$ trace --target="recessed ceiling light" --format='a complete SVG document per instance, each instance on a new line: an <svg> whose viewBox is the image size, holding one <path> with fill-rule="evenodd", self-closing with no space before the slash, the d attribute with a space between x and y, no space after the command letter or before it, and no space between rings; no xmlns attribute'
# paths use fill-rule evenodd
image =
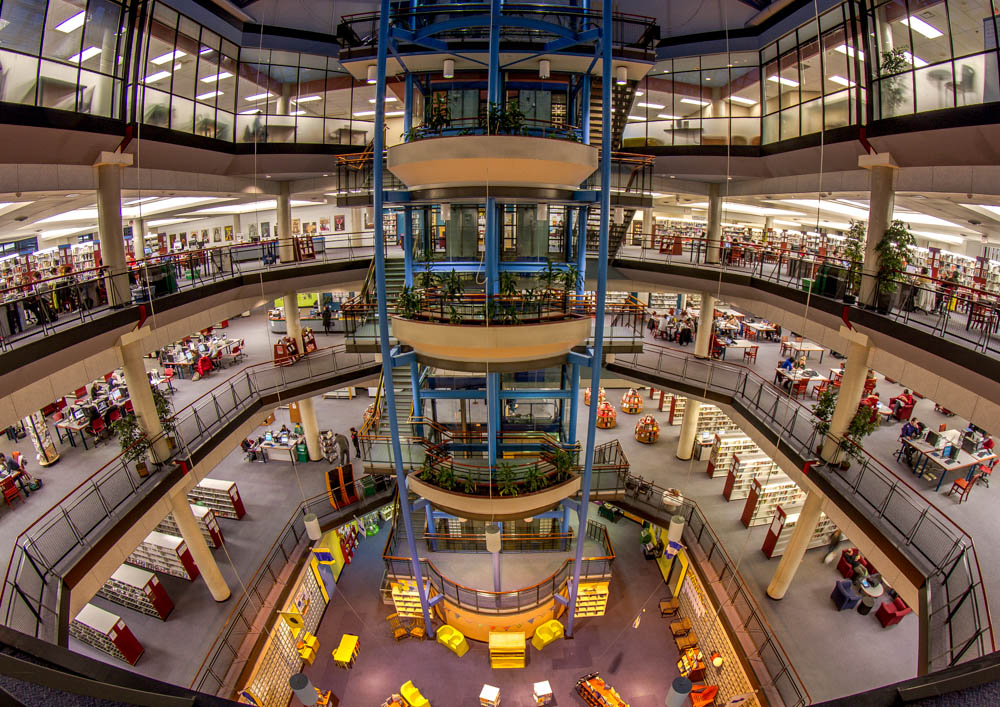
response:
<svg viewBox="0 0 1000 707"><path fill-rule="evenodd" d="M643 116L637 116L629 115L626 119L633 121L644 121L647 119Z"/></svg>
<svg viewBox="0 0 1000 707"><path fill-rule="evenodd" d="M711 105L709 101L703 101L695 99L687 98L683 98L679 101L682 103L692 105L702 106L702 107Z"/></svg>
<svg viewBox="0 0 1000 707"><path fill-rule="evenodd" d="M943 33L933 26L918 17L914 15L901 19L901 23L908 26L914 31L929 39L933 39L943 36Z"/></svg>
<svg viewBox="0 0 1000 707"><path fill-rule="evenodd" d="M398 100L396 97L392 96L386 96L385 101L387 103L393 102L397 102ZM370 98L372 99L368 99L368 102L372 104L376 103L377 98L376 100L375 98Z"/></svg>
<svg viewBox="0 0 1000 707"><path fill-rule="evenodd" d="M791 87L799 87L799 82L793 80L782 76L773 75L769 76L767 80L773 82L783 85Z"/></svg>
<svg viewBox="0 0 1000 707"><path fill-rule="evenodd" d="M905 58L912 63L914 67L919 68L924 67L928 65L928 63L920 58L912 54L908 51L904 51L903 54L904 58Z"/></svg>
<svg viewBox="0 0 1000 707"><path fill-rule="evenodd" d="M746 106L753 106L757 104L755 100L739 96L731 96L726 99L732 102Z"/></svg>
<svg viewBox="0 0 1000 707"><path fill-rule="evenodd" d="M654 103L648 102L641 102L637 104L639 107L650 108L658 110L661 110L665 108L665 106L661 104Z"/></svg>
<svg viewBox="0 0 1000 707"><path fill-rule="evenodd" d="M69 58L68 61L72 63L80 63L98 55L103 51L97 47L92 46Z"/></svg>
<svg viewBox="0 0 1000 707"><path fill-rule="evenodd" d="M265 92L245 97L244 100L249 101L256 101L261 100L272 97L275 95L269 92Z"/></svg>
<svg viewBox="0 0 1000 707"><path fill-rule="evenodd" d="M167 53L150 60L150 62L156 65L161 65L188 55L187 53L181 50L175 50L175 51Z"/></svg>
<svg viewBox="0 0 1000 707"><path fill-rule="evenodd" d="M261 108L255 108L239 112L239 115L252 115L261 113Z"/></svg>
<svg viewBox="0 0 1000 707"><path fill-rule="evenodd" d="M300 97L291 101L293 103L299 104L304 103L313 102L317 101L322 100L322 97L318 95L312 95L310 96Z"/></svg>
<svg viewBox="0 0 1000 707"><path fill-rule="evenodd" d="M856 50L852 47L850 47L845 44L842 44L836 47L835 46L835 51L844 54L852 58L856 56L863 61L865 58L864 52L860 50Z"/></svg>
<svg viewBox="0 0 1000 707"><path fill-rule="evenodd" d="M834 83L847 87L852 87L857 86L855 82L851 81L846 78L839 75L834 75L829 77L828 76L828 80Z"/></svg>
<svg viewBox="0 0 1000 707"><path fill-rule="evenodd" d="M266 178L270 179L271 177L271 175L265 175Z"/></svg>
<svg viewBox="0 0 1000 707"><path fill-rule="evenodd" d="M644 91L640 90L636 90L634 94L636 97L640 97L644 95Z"/></svg>
<svg viewBox="0 0 1000 707"><path fill-rule="evenodd" d="M196 96L196 100L207 100L214 97L224 95L222 91L214 91L202 94Z"/></svg>
<svg viewBox="0 0 1000 707"><path fill-rule="evenodd" d="M399 117L405 115L405 111L400 110L398 111L394 111L386 112L385 115L387 117Z"/></svg>
<svg viewBox="0 0 1000 707"><path fill-rule="evenodd" d="M658 118L668 120L676 120L681 119L680 116L662 113L657 115Z"/></svg>
<svg viewBox="0 0 1000 707"><path fill-rule="evenodd" d="M367 117L375 115L376 111L372 110L366 111L357 111L353 113L353 117Z"/></svg>
<svg viewBox="0 0 1000 707"><path fill-rule="evenodd" d="M302 110L298 110L294 111L291 111L289 115L293 116L297 116L306 115L308 111Z"/></svg>
<svg viewBox="0 0 1000 707"><path fill-rule="evenodd" d="M80 196L80 194L78 193L73 193L69 194L66 194L65 197L68 198L75 198Z"/></svg>
<svg viewBox="0 0 1000 707"><path fill-rule="evenodd" d="M56 26L56 30L65 33L70 33L83 26L86 18L86 11L81 11Z"/></svg>
<svg viewBox="0 0 1000 707"><path fill-rule="evenodd" d="M211 52L214 51L213 48L209 47L203 47L199 52L200 56Z"/></svg>
<svg viewBox="0 0 1000 707"><path fill-rule="evenodd" d="M169 77L171 74L171 72L165 70L149 75L144 78L144 83L153 83Z"/></svg>
<svg viewBox="0 0 1000 707"><path fill-rule="evenodd" d="M705 81L710 81L712 80L710 76L706 76L705 79Z"/></svg>
<svg viewBox="0 0 1000 707"><path fill-rule="evenodd" d="M201 82L206 83L211 83L220 81L229 78L233 76L230 72L223 71L214 75L204 77L200 79Z"/></svg>

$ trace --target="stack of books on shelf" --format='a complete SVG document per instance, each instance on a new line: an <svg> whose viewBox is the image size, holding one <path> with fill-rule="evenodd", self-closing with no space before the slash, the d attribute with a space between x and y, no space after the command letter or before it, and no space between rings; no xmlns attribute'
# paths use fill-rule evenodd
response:
<svg viewBox="0 0 1000 707"><path fill-rule="evenodd" d="M761 479L765 481L770 475L781 472L777 464L763 452L734 452L723 492L724 497L728 500L746 499L749 494L754 479Z"/></svg>
<svg viewBox="0 0 1000 707"><path fill-rule="evenodd" d="M245 513L245 509L235 482L215 479L204 479L188 492L187 497L190 503L209 507L214 511L216 516L224 518L241 519Z"/></svg>
<svg viewBox="0 0 1000 707"><path fill-rule="evenodd" d="M740 431L728 431L715 433L707 468L708 475L713 478L726 476L730 472L733 455L739 453L758 453L762 450L746 435Z"/></svg>
<svg viewBox="0 0 1000 707"><path fill-rule="evenodd" d="M126 559L127 563L136 566L189 580L196 579L200 572L182 538L153 531Z"/></svg>
<svg viewBox="0 0 1000 707"><path fill-rule="evenodd" d="M202 535L210 547L215 548L221 547L224 540L213 510L207 506L202 506L191 504L191 509L198 523ZM181 534L172 513L169 513L157 526L155 530L169 535L180 536Z"/></svg>
<svg viewBox="0 0 1000 707"><path fill-rule="evenodd" d="M97 595L125 607L165 621L174 606L161 583L153 572L128 565L121 565L99 590Z"/></svg>
<svg viewBox="0 0 1000 707"><path fill-rule="evenodd" d="M70 636L109 655L134 665L145 650L119 616L94 605L88 603L81 610L71 623L69 628Z"/></svg>
<svg viewBox="0 0 1000 707"><path fill-rule="evenodd" d="M754 479L741 517L743 524L748 527L770 523L777 506L785 504L794 505L804 500L805 494L790 478L780 472L771 476L763 484L761 479Z"/></svg>

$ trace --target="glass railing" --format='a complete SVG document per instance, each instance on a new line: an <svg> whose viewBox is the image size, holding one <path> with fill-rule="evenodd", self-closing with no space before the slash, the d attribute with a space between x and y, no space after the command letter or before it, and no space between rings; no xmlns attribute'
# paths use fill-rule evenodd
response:
<svg viewBox="0 0 1000 707"><path fill-rule="evenodd" d="M173 449L171 460L162 460L148 476L140 476L124 451L95 472L18 535L14 544L0 596L0 610L4 624L21 632L54 641L61 610L59 599L61 581L86 551L145 496L161 486L165 468L183 460L191 468L195 454L220 442L231 422L239 419L258 403L294 393L295 387L355 373L367 377L374 373L378 365L373 355L348 353L341 346L317 350L290 366L276 366L270 362L249 366L218 385L174 414Z"/></svg>

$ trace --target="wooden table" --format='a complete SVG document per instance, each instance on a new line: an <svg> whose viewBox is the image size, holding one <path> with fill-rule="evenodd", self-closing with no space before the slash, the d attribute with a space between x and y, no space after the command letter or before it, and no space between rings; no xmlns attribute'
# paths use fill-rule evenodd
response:
<svg viewBox="0 0 1000 707"><path fill-rule="evenodd" d="M304 440L304 437L296 436L289 436L289 445L283 445L277 442L264 442L259 445L266 453L274 451L282 452L288 456L288 462L295 462L295 451L298 444Z"/></svg>
<svg viewBox="0 0 1000 707"><path fill-rule="evenodd" d="M775 325L755 322L745 322L743 326L745 335L755 339L761 335L761 334L772 333L776 331Z"/></svg>
<svg viewBox="0 0 1000 707"><path fill-rule="evenodd" d="M728 344L723 346L722 358L724 359L728 349L751 349L756 348L760 345L745 339L736 339L732 344Z"/></svg>
<svg viewBox="0 0 1000 707"><path fill-rule="evenodd" d="M955 472L956 476L963 471L967 472L966 478L970 480L976 467L980 464L988 463L997 459L997 455L985 450L981 450L972 455L960 449L957 454L957 458L953 460L947 457L943 457L940 450L923 440L903 439L904 444L897 456L898 461L906 445L910 446L920 457L913 465L913 474L925 474L930 464L941 470L934 490L939 491L949 472ZM924 475L925 479L934 480L933 476Z"/></svg>
<svg viewBox="0 0 1000 707"><path fill-rule="evenodd" d="M822 346L806 341L799 342L795 341L790 341L785 344L786 347L795 352L805 354L807 359L812 352L820 352L819 363L822 364L825 351Z"/></svg>
<svg viewBox="0 0 1000 707"><path fill-rule="evenodd" d="M346 669L351 668L359 652L359 636L350 634L343 634L338 646L333 652L333 660L337 666Z"/></svg>
<svg viewBox="0 0 1000 707"><path fill-rule="evenodd" d="M57 429L66 430L71 447L76 447L76 445L73 434L74 431L79 432L84 449L88 449L84 429L90 425L90 420L86 418L82 420L68 419L61 420L55 425Z"/></svg>
<svg viewBox="0 0 1000 707"><path fill-rule="evenodd" d="M792 383L803 380L808 380L811 382L817 382L828 381L829 379L820 375L810 376L804 376L801 371L788 371L780 367L776 369L775 383L779 382L780 377L786 379L792 382Z"/></svg>

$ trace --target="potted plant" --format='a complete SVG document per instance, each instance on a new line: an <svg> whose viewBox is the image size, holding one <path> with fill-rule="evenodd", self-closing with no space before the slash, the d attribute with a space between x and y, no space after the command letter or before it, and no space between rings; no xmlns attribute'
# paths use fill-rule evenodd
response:
<svg viewBox="0 0 1000 707"><path fill-rule="evenodd" d="M814 420L813 425L817 435L817 454L820 454L826 437L829 432L831 419L836 406L837 392L833 389L828 389L819 394L817 403L813 409Z"/></svg>
<svg viewBox="0 0 1000 707"><path fill-rule="evenodd" d="M580 274L578 269L575 264L570 264L561 274L560 278L563 289L563 308L564 312L568 311L569 293L576 290L579 280Z"/></svg>
<svg viewBox="0 0 1000 707"><path fill-rule="evenodd" d="M840 449L845 453L840 462L840 468L846 471L850 466L850 460L853 459L863 463L864 455L862 441L878 427L877 415L867 406L860 406L849 424L843 439L840 443Z"/></svg>
<svg viewBox="0 0 1000 707"><path fill-rule="evenodd" d="M422 481L429 484L436 484L437 480L437 473L430 458L425 456L419 471L419 476Z"/></svg>
<svg viewBox="0 0 1000 707"><path fill-rule="evenodd" d="M176 448L176 437L175 439L176 425L172 413L172 405L166 396L156 388L152 388L151 390L156 412L158 418L168 446L172 450Z"/></svg>
<svg viewBox="0 0 1000 707"><path fill-rule="evenodd" d="M453 306L451 306L449 316L449 324L454 325L458 325L462 323L462 317L458 310Z"/></svg>
<svg viewBox="0 0 1000 707"><path fill-rule="evenodd" d="M462 283L461 278L453 268L450 274L440 277L440 285L446 297L452 300L460 298L464 293L464 287Z"/></svg>
<svg viewBox="0 0 1000 707"><path fill-rule="evenodd" d="M865 253L866 223L852 219L848 230L845 235L844 257L847 261L846 282L844 297L844 304L855 304L857 296L860 290L863 264Z"/></svg>
<svg viewBox="0 0 1000 707"><path fill-rule="evenodd" d="M901 220L893 220L876 247L878 270L876 274L878 298L876 305L878 311L883 314L889 311L892 295L897 291L901 274L905 269L912 256L912 249L915 244L915 239Z"/></svg>
<svg viewBox="0 0 1000 707"><path fill-rule="evenodd" d="M500 273L500 277L498 290L500 295L504 297L515 297L518 293L517 281L515 275L512 273L504 271Z"/></svg>
<svg viewBox="0 0 1000 707"><path fill-rule="evenodd" d="M123 459L127 462L134 462L139 476L144 477L148 476L147 456L150 446L149 440L139 424L135 414L126 414L111 424L111 429L117 437L121 446Z"/></svg>
<svg viewBox="0 0 1000 707"><path fill-rule="evenodd" d="M542 490L546 485L546 478L538 471L537 464L531 466L526 472L523 480L527 493L533 493Z"/></svg>
<svg viewBox="0 0 1000 707"><path fill-rule="evenodd" d="M446 95L438 94L433 97L424 125L424 132L436 133L440 134L444 130L450 126L451 122L450 110Z"/></svg>
<svg viewBox="0 0 1000 707"><path fill-rule="evenodd" d="M436 483L438 487L444 490L449 491L453 490L457 485L457 481L453 469L450 465L446 465L438 471Z"/></svg>
<svg viewBox="0 0 1000 707"><path fill-rule="evenodd" d="M422 303L421 293L410 287L404 286L397 297L396 308L398 315L407 319L414 319L420 314Z"/></svg>
<svg viewBox="0 0 1000 707"><path fill-rule="evenodd" d="M882 117L885 118L894 116L905 99L906 83L906 77L899 75L910 68L909 49L906 45L882 51L880 58L879 67L882 106Z"/></svg>
<svg viewBox="0 0 1000 707"><path fill-rule="evenodd" d="M499 496L518 496L518 491L516 482L514 479L514 474L511 465L507 463L498 463L496 473L499 492Z"/></svg>
<svg viewBox="0 0 1000 707"><path fill-rule="evenodd" d="M477 485L472 479L470 475L467 475L462 482L462 488L464 493L472 495L476 493L477 489Z"/></svg>

